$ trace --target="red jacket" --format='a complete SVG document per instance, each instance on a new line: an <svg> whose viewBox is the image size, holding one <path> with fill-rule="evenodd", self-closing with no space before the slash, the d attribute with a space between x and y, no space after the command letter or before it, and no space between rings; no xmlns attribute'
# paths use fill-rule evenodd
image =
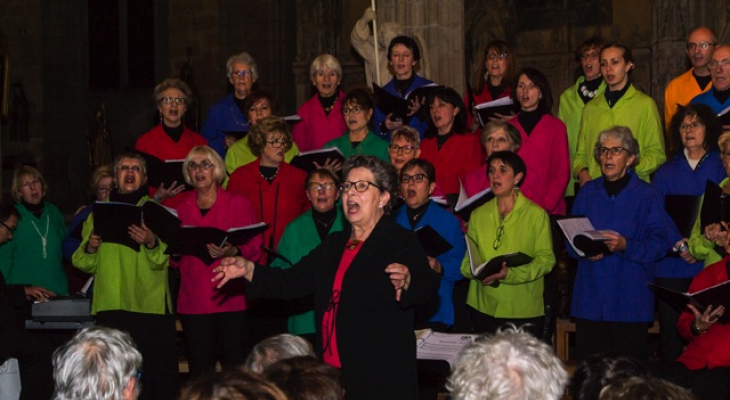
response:
<svg viewBox="0 0 730 400"><path fill-rule="evenodd" d="M306 173L301 170L286 163L281 163L275 179L270 183L263 178L259 172L260 158L237 169L230 176L226 191L241 194L249 200L259 220L268 223L269 227L264 234L264 245L275 249L287 224L308 209L310 204L306 196L305 187Z"/></svg>
<svg viewBox="0 0 730 400"><path fill-rule="evenodd" d="M163 161L185 159L192 148L201 145L208 145L207 140L200 135L184 127L183 133L179 141L175 142L165 133L161 123L138 138L135 145L136 150L146 153L158 158ZM182 193L162 202L163 205L174 208L178 205L182 198ZM153 198L157 188L149 187L149 195ZM164 182L167 188L173 182ZM177 182L177 184L183 184L186 182Z"/></svg>
<svg viewBox="0 0 730 400"><path fill-rule="evenodd" d="M243 282L231 282L220 289L216 289L217 283L211 281L212 269L220 264L220 260L216 260L213 264L207 265L194 256L183 256L177 264L180 269L181 278L177 311L182 314L202 314L245 310L247 306L243 288ZM177 208L178 216L184 226L213 227L225 230L257 223L259 220L249 201L242 196L225 191L219 187L215 203L203 217L197 203L197 191L191 191L180 194L181 200ZM263 240L262 235L258 235L247 243L238 247L243 257L252 261L256 262L260 259ZM228 286L234 284L232 288Z"/></svg>
<svg viewBox="0 0 730 400"><path fill-rule="evenodd" d="M564 194L570 177L570 162L568 146L567 131L564 123L554 116L544 114L529 136L524 131L516 116L508 121L520 131L522 142L521 146L517 154L524 160L527 170L527 174L523 183L520 188L527 198L539 205L550 214L565 214Z"/></svg>
<svg viewBox="0 0 730 400"><path fill-rule="evenodd" d="M677 324L678 333L689 342L684 352L677 360L691 370L695 370L703 368L730 367L730 324L724 325L715 322L705 333L698 336L693 336L690 331L690 326L695 320L695 315L688 310L682 312ZM688 292L693 293L729 280L726 265L730 260L730 256L726 256L723 260L707 267L697 274L690 285Z"/></svg>
<svg viewBox="0 0 730 400"><path fill-rule="evenodd" d="M347 130L347 126L341 112L342 110L342 101L346 95L340 90L338 98L328 116L326 115L319 101L317 94L302 104L297 113L303 119L299 122L294 124L292 138L299 148L301 152L323 148L324 145L331 140L339 137Z"/></svg>
<svg viewBox="0 0 730 400"><path fill-rule="evenodd" d="M445 195L454 194L459 194L459 186L458 179L464 181L467 174L481 165L484 158L483 154L483 150L478 136L471 133L464 134L453 134L439 150L436 137L431 137L422 141L420 158L427 160L435 166L437 183Z"/></svg>

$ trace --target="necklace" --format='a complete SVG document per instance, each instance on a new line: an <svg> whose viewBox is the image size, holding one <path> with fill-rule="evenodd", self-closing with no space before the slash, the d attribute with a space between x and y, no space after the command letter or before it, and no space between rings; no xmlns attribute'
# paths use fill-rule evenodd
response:
<svg viewBox="0 0 730 400"><path fill-rule="evenodd" d="M42 255L43 259L47 259L47 238L49 230L49 215L47 215L46 221L46 225L45 234L41 234L41 233L39 229L34 222L35 221L31 221L32 224L34 228L38 234L41 238L42 246Z"/></svg>
<svg viewBox="0 0 730 400"><path fill-rule="evenodd" d="M355 250L362 242L363 241L356 239L351 239L347 242L346 247L347 249L353 251L351 250Z"/></svg>
<svg viewBox="0 0 730 400"><path fill-rule="evenodd" d="M277 167L274 173L270 178L264 175L260 168L259 171L259 173L261 177L269 182L273 182L279 171L279 168Z"/></svg>
<svg viewBox="0 0 730 400"><path fill-rule="evenodd" d="M318 219L315 217L313 217L314 221L318 223L324 227L325 228L329 228L329 227L333 222L336 218L336 215L327 222L322 221Z"/></svg>
<svg viewBox="0 0 730 400"><path fill-rule="evenodd" d="M583 96L591 99L595 97L598 91L598 89L592 90L588 90L587 86L584 83L582 86L581 84L580 90Z"/></svg>
<svg viewBox="0 0 730 400"><path fill-rule="evenodd" d="M416 222L415 221L424 213L425 213L426 210L424 210L420 212L414 215L413 214L412 221Z"/></svg>

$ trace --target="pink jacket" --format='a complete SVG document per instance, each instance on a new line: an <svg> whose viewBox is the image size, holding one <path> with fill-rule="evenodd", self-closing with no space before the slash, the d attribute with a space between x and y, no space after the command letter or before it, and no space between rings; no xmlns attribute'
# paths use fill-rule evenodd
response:
<svg viewBox="0 0 730 400"><path fill-rule="evenodd" d="M292 138L299 148L301 152L318 149L322 148L327 142L340 136L347 130L347 126L341 113L342 109L342 101L346 95L340 90L339 96L328 116L326 115L319 101L317 94L302 104L297 113L301 117L301 121L294 124Z"/></svg>
<svg viewBox="0 0 730 400"><path fill-rule="evenodd" d="M470 197L483 190L490 187L490 182L487 176L487 172L488 166L484 164L466 175L463 183L466 194Z"/></svg>
<svg viewBox="0 0 730 400"><path fill-rule="evenodd" d="M219 265L220 259L208 266L196 257L190 256L183 256L177 264L180 268L181 278L178 301L178 314L204 314L245 310L247 306L244 290L243 280L233 280L220 289L215 289L216 283L211 281L213 274L212 269ZM203 217L196 201L196 191L187 192L177 208L178 215L183 225L213 227L226 230L235 227L245 226L259 222L249 201L240 195L229 192L219 188L217 192L217 199L213 206ZM260 247L263 243L262 235L258 235L247 243L239 247L243 257L253 261L258 261L261 255Z"/></svg>

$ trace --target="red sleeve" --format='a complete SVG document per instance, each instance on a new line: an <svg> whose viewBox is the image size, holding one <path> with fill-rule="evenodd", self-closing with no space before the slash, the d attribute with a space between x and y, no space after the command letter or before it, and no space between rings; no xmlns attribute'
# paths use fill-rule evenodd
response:
<svg viewBox="0 0 730 400"><path fill-rule="evenodd" d="M544 202L546 207L549 212L554 212L558 205L563 201L566 188L570 178L570 164L566 126L559 120L553 117L551 127L553 137L551 155L552 164L549 169L554 180L546 185L545 196Z"/></svg>

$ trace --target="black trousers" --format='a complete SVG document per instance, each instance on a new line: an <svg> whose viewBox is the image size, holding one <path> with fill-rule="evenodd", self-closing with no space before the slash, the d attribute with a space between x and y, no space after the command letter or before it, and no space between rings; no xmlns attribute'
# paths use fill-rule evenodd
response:
<svg viewBox="0 0 730 400"><path fill-rule="evenodd" d="M22 389L20 397L21 400L50 399L53 393L54 385L52 367L52 355L55 348L54 344L43 335L40 335L36 332L19 329L10 325L0 327L0 364L8 358L14 358L18 359Z"/></svg>
<svg viewBox="0 0 730 400"><path fill-rule="evenodd" d="M518 328L522 327L522 329L538 339L541 338L544 321L544 316L532 318L517 319L505 318L498 318L482 313L471 307L469 307L471 319L475 332L480 334L484 333L489 334L495 333L500 328L506 328L510 323L515 325Z"/></svg>
<svg viewBox="0 0 730 400"><path fill-rule="evenodd" d="M143 400L176 400L179 395L179 376L177 348L177 337L175 325L175 318L173 314L157 314L137 313L125 311L103 311L96 314L96 324L128 332L135 342L143 358L143 368L141 380L141 393L139 398Z"/></svg>
<svg viewBox="0 0 730 400"><path fill-rule="evenodd" d="M675 361L682 353L686 343L679 335L676 328L677 322L681 313L663 301L657 299L658 320L660 325L660 353L662 361L667 362ZM656 278L655 283L664 287L682 292L686 292L691 284L692 278Z"/></svg>
<svg viewBox="0 0 730 400"><path fill-rule="evenodd" d="M583 319L576 319L576 353L578 361L584 360L591 355L611 353L621 356L633 356L644 362L648 357L648 322L621 322L595 321Z"/></svg>
<svg viewBox="0 0 730 400"><path fill-rule="evenodd" d="M698 370L689 370L683 363L675 362L661 364L653 368L652 371L657 377L667 380L680 386L690 389L695 396L701 400L719 400L730 398L730 367L720 367L712 369L703 368Z"/></svg>
<svg viewBox="0 0 730 400"><path fill-rule="evenodd" d="M245 361L246 351L249 345L248 336L249 325L246 311L204 314L182 314L178 316L182 325L187 349L189 369L192 378L215 372L215 365L218 360L224 369L229 369L241 364Z"/></svg>

